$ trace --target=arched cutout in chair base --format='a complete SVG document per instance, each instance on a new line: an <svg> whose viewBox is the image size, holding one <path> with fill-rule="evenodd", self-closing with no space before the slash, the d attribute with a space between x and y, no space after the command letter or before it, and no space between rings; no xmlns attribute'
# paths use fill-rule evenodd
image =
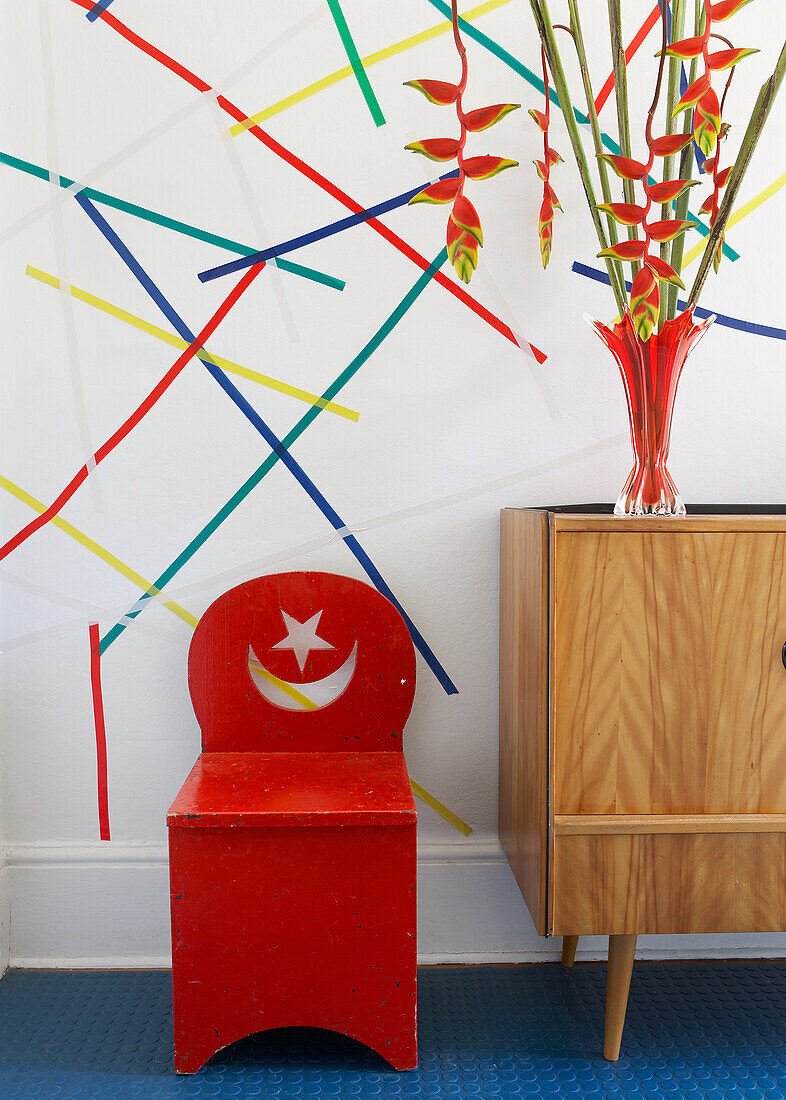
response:
<svg viewBox="0 0 786 1100"><path fill-rule="evenodd" d="M215 1056L237 1043L254 1036L272 1036L273 1032L280 1030L293 1031L304 1031L350 1039L378 1055L396 1071L405 1071L415 1069L417 1064L416 1042L413 1035L403 1035L401 1041L396 1043L379 1034L360 1034L357 1028L328 1027L301 1023L294 1024L287 1022L258 1029L252 1026L249 1031L237 1035L228 1042L224 1042L226 1035L217 1037L214 1029L211 1035L205 1034L201 1040L197 1039L188 1048L178 1052L175 1064L176 1072L184 1075L197 1073Z"/></svg>

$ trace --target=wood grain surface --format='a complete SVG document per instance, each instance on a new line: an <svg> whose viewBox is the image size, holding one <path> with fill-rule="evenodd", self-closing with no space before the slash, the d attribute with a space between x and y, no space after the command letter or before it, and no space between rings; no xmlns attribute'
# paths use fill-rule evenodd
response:
<svg viewBox="0 0 786 1100"><path fill-rule="evenodd" d="M545 513L506 509L501 514L500 662L500 748L499 837L538 932L546 933L546 896L548 817L547 726L548 578L547 517Z"/></svg>
<svg viewBox="0 0 786 1100"><path fill-rule="evenodd" d="M557 531L553 591L555 624L553 673L554 807L557 814L777 813L786 807L786 673L780 656L786 637L786 533L698 531L662 535L648 528L635 531Z"/></svg>
<svg viewBox="0 0 786 1100"><path fill-rule="evenodd" d="M745 832L674 835L596 835L560 837L556 839L553 866L554 916L551 931L561 935L782 931L786 926L786 833Z"/></svg>

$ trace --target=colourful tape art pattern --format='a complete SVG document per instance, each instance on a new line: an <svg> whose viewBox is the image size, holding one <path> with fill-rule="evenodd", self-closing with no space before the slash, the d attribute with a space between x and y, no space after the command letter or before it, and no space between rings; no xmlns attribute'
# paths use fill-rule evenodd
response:
<svg viewBox="0 0 786 1100"><path fill-rule="evenodd" d="M362 213L363 207L325 177L256 125L247 130L273 153L355 213ZM200 92L212 91L211 86L180 63L138 35L110 13L103 13L101 20L133 45L167 68ZM518 346L518 341L510 328L474 299L462 287L438 270L434 276L437 282L466 305L508 340ZM428 269L428 261L406 242L376 218L369 218L365 223L386 239L424 271ZM215 100L223 110L238 121L246 121L247 115L224 96L218 93ZM540 363L546 360L545 354L530 344L533 353ZM84 8L91 4L91 0L69 0L75 5Z"/></svg>
<svg viewBox="0 0 786 1100"><path fill-rule="evenodd" d="M385 119L364 68L338 0L327 0L329 8L356 79L375 123L377 127L385 124Z"/></svg>
<svg viewBox="0 0 786 1100"><path fill-rule="evenodd" d="M46 522L52 522L142 589L142 597L101 640L97 623L90 621L90 661L96 740L100 838L109 840L109 818L106 734L101 686L101 655L143 609L159 601L192 626L197 618L161 593L165 586L280 459L330 522L336 538L342 538L373 582L403 613L420 653L449 695L457 690L351 531L288 451L322 409L356 421L358 413L332 400L383 342L432 280L438 282L506 339L530 351L540 364L546 357L440 271L445 261L444 249L431 263L377 219L404 204L421 187L364 209L327 178L259 128L258 123L344 79L355 77L376 125L385 120L364 68L449 31L447 22L361 58L350 33L339 0L326 0L351 64L249 118L224 96L215 93L203 80L107 12L112 0L69 0L84 10L90 23L100 21L200 92L207 92L222 111L236 121L229 133L251 132L266 148L351 211L350 216L262 250L238 242L89 187L79 189L73 180L6 153L0 153L0 163L77 193L76 199L176 330L177 336L112 303L71 285L64 270L61 279L28 265L26 274L87 304L180 349L183 353L135 412L88 462L50 507L2 476L0 486L37 512L37 518L0 549L0 560ZM135 427L191 358L198 358L272 450L270 455L154 583L149 581L56 513L95 467ZM347 230L364 221L424 272L384 323L321 396L209 354L202 345L268 261L293 274L341 291L344 280L283 259L283 255ZM240 269L250 269L196 338L93 204L108 205L166 229L217 246L242 258L204 270L199 276L203 283ZM308 403L309 409L280 440L224 373L235 373ZM539 86L539 79L494 40L471 27L467 21L501 6L510 0L491 0L464 13L461 26L469 35L530 83ZM465 835L472 831L469 825L413 780L414 793ZM718 323L783 340L785 331L721 316ZM763 203L786 183L784 175L734 215L733 223ZM656 7L625 50L630 61L658 19ZM603 273L576 263L572 270L604 282ZM428 1L449 19L450 12L443 0ZM596 103L600 110L611 89L604 85ZM604 134L605 147L619 151L613 140ZM46 153L55 170L59 158Z"/></svg>

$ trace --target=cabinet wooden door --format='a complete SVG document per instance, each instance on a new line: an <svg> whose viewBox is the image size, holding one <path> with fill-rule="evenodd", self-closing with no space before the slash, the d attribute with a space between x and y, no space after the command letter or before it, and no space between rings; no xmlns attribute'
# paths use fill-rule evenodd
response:
<svg viewBox="0 0 786 1100"><path fill-rule="evenodd" d="M786 533L699 531L673 532L562 531L555 540L553 568L553 670L552 681L553 793L555 814L749 814L782 812L786 805L786 673L781 658L786 635Z"/></svg>

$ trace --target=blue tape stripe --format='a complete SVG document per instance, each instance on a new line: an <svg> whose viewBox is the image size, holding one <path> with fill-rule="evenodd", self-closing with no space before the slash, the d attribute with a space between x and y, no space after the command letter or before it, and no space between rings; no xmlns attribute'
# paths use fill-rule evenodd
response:
<svg viewBox="0 0 786 1100"><path fill-rule="evenodd" d="M289 452L285 443L281 441L219 367L212 363L201 360L211 375L267 442L277 459L281 459L293 475L337 531L347 525ZM75 198L184 340L193 343L195 336L155 285L112 228L89 200L78 194ZM379 571L354 535L345 535L344 541L377 589L394 603L406 621L414 643L448 694L457 693L457 689L387 584ZM101 653L105 651L126 627L127 623L117 623L101 642ZM421 290L425 288L437 268L433 265L417 280ZM136 607L125 618L132 618L141 613L143 606ZM161 589L167 581L160 578L155 583L155 589ZM174 575L170 566L169 579Z"/></svg>
<svg viewBox="0 0 786 1100"><path fill-rule="evenodd" d="M91 10L86 13L86 18L90 21L96 21L100 16L109 6L114 0L97 0L97 2Z"/></svg>
<svg viewBox="0 0 786 1100"><path fill-rule="evenodd" d="M256 252L199 273L198 278L204 283L242 270L262 261L268 260L326 238L405 205L412 198L430 184L424 184L362 211L278 245ZM440 180L458 177L458 168L439 177Z"/></svg>
<svg viewBox="0 0 786 1100"><path fill-rule="evenodd" d="M714 314L716 318L716 324L743 332L780 340L786 340L786 329L779 328L748 321L722 314L708 308L696 306L694 312L696 316L704 318ZM598 282L609 285L609 278L606 272L596 269L575 261L572 266L573 271ZM687 306L687 302L678 298L678 307L684 310ZM630 291L631 283L627 280L625 286Z"/></svg>

